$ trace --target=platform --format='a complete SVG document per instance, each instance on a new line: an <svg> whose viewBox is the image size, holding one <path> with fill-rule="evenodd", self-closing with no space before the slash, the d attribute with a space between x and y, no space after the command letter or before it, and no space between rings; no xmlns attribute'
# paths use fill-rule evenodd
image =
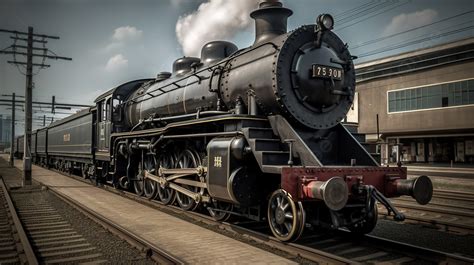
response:
<svg viewBox="0 0 474 265"><path fill-rule="evenodd" d="M45 185L61 194L115 222L132 233L154 244L158 247L180 258L186 263L195 264L295 264L294 262L279 256L191 223L123 197L37 166L33 166L32 171L33 179ZM18 185L21 171L8 168L4 159L0 156L0 175L4 175L12 185ZM20 169L22 161L16 160L15 166Z"/></svg>

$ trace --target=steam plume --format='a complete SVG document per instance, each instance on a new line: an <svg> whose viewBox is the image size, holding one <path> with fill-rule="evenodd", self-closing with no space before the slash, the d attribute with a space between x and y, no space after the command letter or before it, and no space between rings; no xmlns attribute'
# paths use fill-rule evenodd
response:
<svg viewBox="0 0 474 265"><path fill-rule="evenodd" d="M176 33L178 40L182 47L185 56L200 56L200 48L207 42L213 40L224 40L232 37L240 31L249 27L252 21L249 16L250 12L258 7L258 1L252 0L209 0L199 6L197 11L179 18L176 25Z"/></svg>

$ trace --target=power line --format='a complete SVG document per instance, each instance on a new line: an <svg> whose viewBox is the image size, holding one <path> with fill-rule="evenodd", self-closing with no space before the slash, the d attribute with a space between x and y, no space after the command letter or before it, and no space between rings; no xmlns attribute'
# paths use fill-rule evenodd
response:
<svg viewBox="0 0 474 265"><path fill-rule="evenodd" d="M471 29L474 29L474 25L450 31L446 32L440 34L427 37L421 39L408 42L404 42L392 45L392 46L380 48L360 55L357 57L360 58L365 57L385 52L417 44L427 41L444 37L454 34L460 33Z"/></svg>
<svg viewBox="0 0 474 265"><path fill-rule="evenodd" d="M361 5L348 10L347 10L335 15L335 18L337 18L341 16L347 15L352 13L363 8L368 5L372 5L374 2L375 1L371 1L367 2Z"/></svg>
<svg viewBox="0 0 474 265"><path fill-rule="evenodd" d="M393 5L393 3L388 4L390 5L385 5L387 4L383 1L379 3L362 10L362 11L357 12L349 15L338 21L336 22L341 25L350 21L354 19L355 18L359 18L371 13L375 12L384 8L387 6Z"/></svg>
<svg viewBox="0 0 474 265"><path fill-rule="evenodd" d="M10 33L18 35L22 35L38 37L44 38L57 39L61 39L57 36L53 36L42 34L38 34L30 33L32 34L26 32L22 32L14 30L10 30L0 29L0 32Z"/></svg>
<svg viewBox="0 0 474 265"><path fill-rule="evenodd" d="M55 107L61 106L68 107L81 108L94 107L90 105L78 104L67 103L51 102L33 101L31 102L34 104L50 106L55 105ZM11 102L11 100L1 99L0 98L0 102ZM25 101L23 100L16 100L16 103L25 103Z"/></svg>
<svg viewBox="0 0 474 265"><path fill-rule="evenodd" d="M376 13L370 16L364 18L358 21L354 22L350 24L339 28L338 26L337 30L339 30L339 31L355 25L367 20L374 17L387 12L393 10L410 2L411 1L406 1L399 4L385 10L384 10L381 12Z"/></svg>
<svg viewBox="0 0 474 265"><path fill-rule="evenodd" d="M423 28L427 27L443 22L459 17L464 15L469 14L474 12L474 10L470 10L470 11L465 12L449 17L430 23L420 26L410 29L400 32L390 35L382 37L368 41L361 43L351 47L353 49L359 48L363 46L364 46L378 42L397 36Z"/></svg>

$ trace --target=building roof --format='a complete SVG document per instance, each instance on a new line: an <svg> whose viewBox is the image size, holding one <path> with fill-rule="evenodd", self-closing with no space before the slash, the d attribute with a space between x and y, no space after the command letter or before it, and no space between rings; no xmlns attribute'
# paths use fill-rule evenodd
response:
<svg viewBox="0 0 474 265"><path fill-rule="evenodd" d="M361 63L355 65L355 69L358 69L381 64L394 61L413 57L427 54L435 52L454 48L468 45L469 44L474 44L474 36L469 38L463 39L426 48L423 48L403 53L398 54L377 59Z"/></svg>
<svg viewBox="0 0 474 265"><path fill-rule="evenodd" d="M363 82L379 78L390 77L396 74L403 74L416 71L424 70L430 68L458 62L474 59L474 37L464 39L431 47L416 50L370 61L355 65L357 83Z"/></svg>

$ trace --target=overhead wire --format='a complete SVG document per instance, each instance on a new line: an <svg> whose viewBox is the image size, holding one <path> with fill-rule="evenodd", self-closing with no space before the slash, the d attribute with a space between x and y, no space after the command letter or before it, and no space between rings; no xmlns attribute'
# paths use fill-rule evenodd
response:
<svg viewBox="0 0 474 265"><path fill-rule="evenodd" d="M409 3L411 1L406 1L391 7L380 12L374 14L352 23L344 26L342 27L338 27L337 30L342 30L360 23L374 17L387 12L395 9Z"/></svg>
<svg viewBox="0 0 474 265"><path fill-rule="evenodd" d="M349 15L343 18L344 19L337 20L338 25L342 25L351 21L354 19L359 18L364 16L382 9L388 6L393 5L393 3L388 4L388 5L383 1L379 3L369 7L363 10Z"/></svg>
<svg viewBox="0 0 474 265"><path fill-rule="evenodd" d="M470 10L450 17L444 18L440 20L420 26L403 31L390 35L371 40L358 44L355 45L350 48L355 49L356 49L364 46L379 42L393 37L401 35L406 33L411 32L437 24L456 18L469 14L474 12L474 10Z"/></svg>
<svg viewBox="0 0 474 265"><path fill-rule="evenodd" d="M432 33L421 35L421 39L418 39L406 42L400 42L387 47L380 48L366 53L360 54L357 58L362 58L389 51L394 50L413 45L440 38L459 33L474 29L474 25L464 27L434 35ZM447 29L474 22L474 20L466 22L453 26L448 27L442 30L443 31Z"/></svg>
<svg viewBox="0 0 474 265"><path fill-rule="evenodd" d="M359 9L363 8L368 5L371 5L375 2L373 1L368 1L370 2L366 2L366 3L361 5L348 10L342 12L338 14L335 14L335 19L336 19L341 16L347 15L354 12L359 10Z"/></svg>

